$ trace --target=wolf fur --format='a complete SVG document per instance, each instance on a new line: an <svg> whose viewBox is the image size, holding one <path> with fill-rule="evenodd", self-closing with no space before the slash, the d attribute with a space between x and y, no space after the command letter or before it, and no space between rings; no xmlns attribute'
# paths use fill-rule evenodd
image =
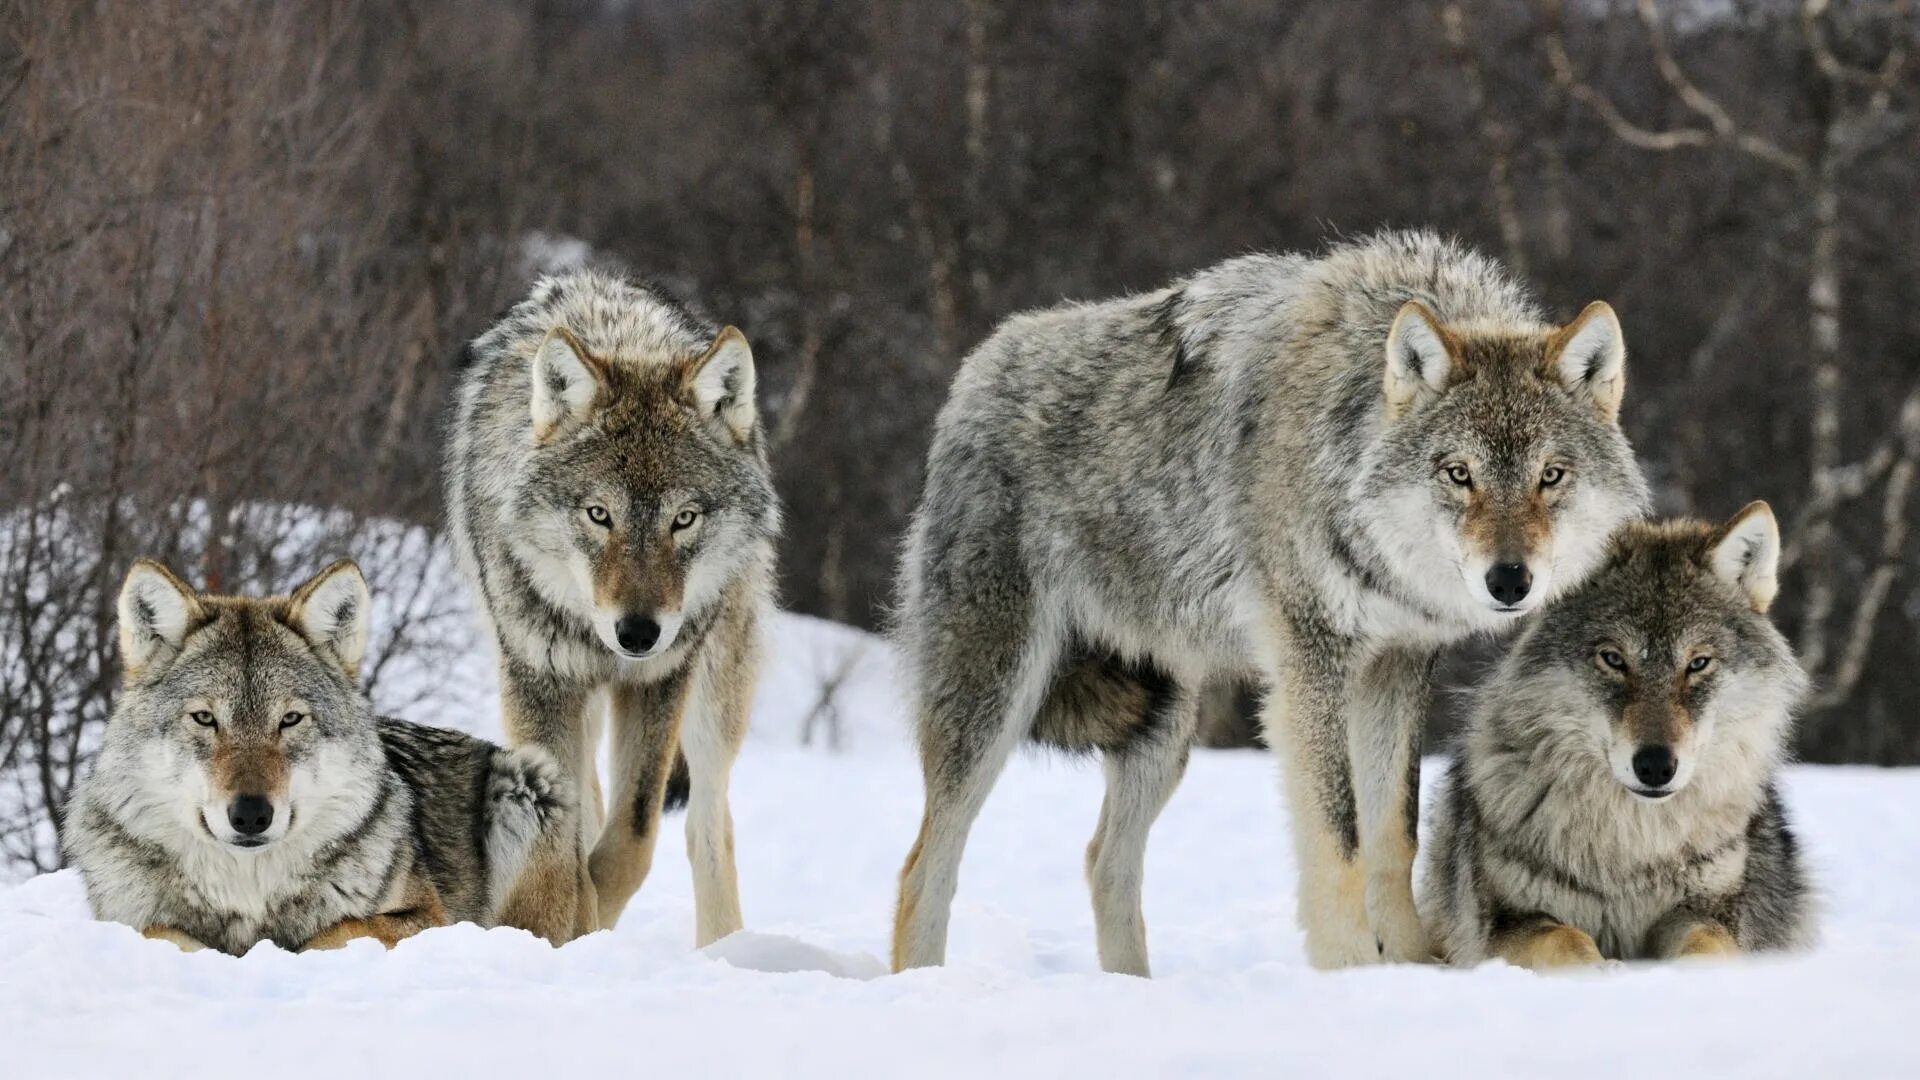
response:
<svg viewBox="0 0 1920 1080"><path fill-rule="evenodd" d="M1629 525L1614 538L1604 564L1588 581L1535 618L1481 694L1433 813L1420 906L1448 959L1462 965L1497 957L1531 968L1787 948L1810 941L1813 921L1808 886L1776 786L1794 711L1808 684L1787 643L1764 614L1774 594L1779 540L1771 511L1757 502L1720 527L1693 521Z"/></svg>
<svg viewBox="0 0 1920 1080"><path fill-rule="evenodd" d="M550 750L582 792L584 810L569 842L539 851L505 918L556 943L613 923L649 871L663 800L678 751L687 773L687 837L695 884L696 940L702 946L741 927L727 791L729 769L745 732L760 651L759 626L770 604L779 513L754 400L753 355L739 330L715 327L652 287L584 270L546 279L471 346L454 404L445 474L450 533L497 642L506 728L513 743ZM611 713L614 774L610 814L603 810L594 760L604 715Z"/></svg>
<svg viewBox="0 0 1920 1080"><path fill-rule="evenodd" d="M922 829L903 869L893 948L896 968L941 963L965 837L1008 755L1024 739L1103 752L1108 792L1087 857L1101 963L1107 970L1148 973L1140 883L1147 830L1181 777L1195 720L1195 690L1210 674L1252 675L1270 685L1263 724L1285 767L1301 871L1299 911L1311 960L1322 967L1429 957L1411 889L1420 723L1437 650L1466 635L1501 629L1584 576L1615 524L1643 511L1647 491L1616 420L1624 383L1624 345L1612 310L1595 303L1564 327L1547 323L1526 291L1490 260L1427 233L1386 233L1313 255L1257 255L1233 259L1154 293L1013 317L964 361L935 427L923 497L909 530L900 577L897 632L913 689L926 798Z"/></svg>
<svg viewBox="0 0 1920 1080"><path fill-rule="evenodd" d="M63 838L68 859L80 869L93 913L187 948L209 947L237 955L266 940L289 950L334 947L364 936L392 944L421 929L458 920L490 925L541 837L566 819L567 788L556 766L540 751L508 751L465 734L376 717L357 687L357 670L367 642L368 591L352 563L339 562L286 598L254 599L199 595L157 564L141 561L131 569L118 602L124 681L99 754L66 812Z"/></svg>

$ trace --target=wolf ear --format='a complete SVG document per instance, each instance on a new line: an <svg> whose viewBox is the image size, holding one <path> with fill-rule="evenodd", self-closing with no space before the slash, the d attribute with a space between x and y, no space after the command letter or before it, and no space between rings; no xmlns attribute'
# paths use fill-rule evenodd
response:
<svg viewBox="0 0 1920 1080"><path fill-rule="evenodd" d="M603 375L599 362L590 357L578 339L564 327L556 326L545 336L534 359L531 379L533 432L537 443L545 443L564 423L585 419L600 393Z"/></svg>
<svg viewBox="0 0 1920 1080"><path fill-rule="evenodd" d="M1616 425L1624 390L1625 345L1622 329L1614 310L1606 302L1594 301L1573 320L1552 335L1549 344L1547 362L1568 390L1591 401L1604 420Z"/></svg>
<svg viewBox="0 0 1920 1080"><path fill-rule="evenodd" d="M718 418L737 442L745 444L758 418L754 401L756 380L752 353L744 335L736 327L728 326L721 331L703 355L687 366L685 378L695 403L703 416Z"/></svg>
<svg viewBox="0 0 1920 1080"><path fill-rule="evenodd" d="M171 659L181 648L192 624L203 616L203 609L195 592L163 566L142 558L132 565L120 591L117 607L119 643L126 676L135 677L156 663Z"/></svg>
<svg viewBox="0 0 1920 1080"><path fill-rule="evenodd" d="M1418 301L1409 301L1398 311L1388 335L1384 389L1390 416L1397 417L1405 413L1424 397L1439 394L1446 386L1459 360L1457 342L1428 307Z"/></svg>
<svg viewBox="0 0 1920 1080"><path fill-rule="evenodd" d="M1756 612L1766 613L1777 592L1777 571L1780 549L1780 539L1775 516L1765 501L1755 501L1746 506L1716 532L1711 555L1712 566L1717 576L1743 589Z"/></svg>
<svg viewBox="0 0 1920 1080"><path fill-rule="evenodd" d="M318 651L334 660L350 679L357 680L359 666L366 653L369 634L370 597L367 585L358 567L351 560L339 560L294 591L290 599L290 623Z"/></svg>

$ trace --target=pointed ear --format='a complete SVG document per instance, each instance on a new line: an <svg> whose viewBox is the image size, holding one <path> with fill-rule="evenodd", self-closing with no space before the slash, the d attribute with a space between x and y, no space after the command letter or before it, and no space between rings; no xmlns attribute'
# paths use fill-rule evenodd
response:
<svg viewBox="0 0 1920 1080"><path fill-rule="evenodd" d="M1587 306L1576 318L1550 336L1546 362L1569 391L1592 402L1598 412L1608 423L1616 424L1624 390L1625 345L1620 323L1612 308L1604 302L1596 301Z"/></svg>
<svg viewBox="0 0 1920 1080"><path fill-rule="evenodd" d="M1398 418L1420 401L1443 392L1460 360L1457 338L1442 326L1434 312L1418 301L1409 301L1398 311L1388 335L1384 390L1390 417Z"/></svg>
<svg viewBox="0 0 1920 1080"><path fill-rule="evenodd" d="M351 560L339 560L294 591L290 599L290 623L317 651L333 660L351 680L357 680L359 666L366 653L369 635L370 595L362 574Z"/></svg>
<svg viewBox="0 0 1920 1080"><path fill-rule="evenodd" d="M1716 532L1710 557L1714 572L1723 579L1740 587L1747 595L1755 611L1765 613L1777 593L1777 571L1780 549L1780 538L1775 518L1768 504L1762 501L1755 501L1746 506Z"/></svg>
<svg viewBox="0 0 1920 1080"><path fill-rule="evenodd" d="M576 337L564 327L555 326L541 343L534 359L531 379L533 431L536 443L544 443L566 423L586 419L599 395L604 381L602 364L590 356Z"/></svg>
<svg viewBox="0 0 1920 1080"><path fill-rule="evenodd" d="M153 561L142 559L132 565L120 591L117 608L119 642L126 678L134 678L158 663L165 663L179 652L192 625L203 617L204 611L194 591L164 567Z"/></svg>
<svg viewBox="0 0 1920 1080"><path fill-rule="evenodd" d="M729 326L721 331L705 353L687 366L685 377L694 402L704 416L718 419L738 443L745 444L758 420L754 399L756 380L752 354L744 335L736 328Z"/></svg>

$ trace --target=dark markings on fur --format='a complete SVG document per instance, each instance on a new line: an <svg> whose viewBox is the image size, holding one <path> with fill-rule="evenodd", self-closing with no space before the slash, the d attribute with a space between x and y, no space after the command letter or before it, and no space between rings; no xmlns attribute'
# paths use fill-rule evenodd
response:
<svg viewBox="0 0 1920 1080"><path fill-rule="evenodd" d="M1170 391L1192 370L1193 360L1186 347L1178 320L1180 308L1185 298L1183 290L1176 289L1149 310L1149 319L1154 332L1171 357L1165 388Z"/></svg>

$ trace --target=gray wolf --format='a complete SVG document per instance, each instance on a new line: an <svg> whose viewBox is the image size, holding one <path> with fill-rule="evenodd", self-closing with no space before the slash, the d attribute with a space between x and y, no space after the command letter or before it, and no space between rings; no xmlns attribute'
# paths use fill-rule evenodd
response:
<svg viewBox="0 0 1920 1080"><path fill-rule="evenodd" d="M1809 889L1775 783L1795 708L1808 684L1789 647L1765 614L1775 592L1779 537L1767 504L1754 503L1720 527L1694 521L1628 525L1614 538L1601 569L1534 619L1483 691L1431 817L1420 906L1448 959L1463 965L1497 957L1531 968L1780 949L1808 942L1813 930Z"/></svg>
<svg viewBox="0 0 1920 1080"><path fill-rule="evenodd" d="M118 601L118 634L125 675L100 752L65 813L63 839L68 859L80 869L93 913L189 949L209 947L237 955L266 940L290 950L337 947L360 937L388 945L428 927L466 920L489 926L541 837L570 817L563 777L538 751L508 751L461 733L376 717L356 681L367 642L369 598L358 568L340 561L286 597L252 599L198 594L157 563L140 561L130 569Z"/></svg>
<svg viewBox="0 0 1920 1080"><path fill-rule="evenodd" d="M1256 255L1233 259L1153 293L1012 317L964 361L935 427L922 500L909 528L900 577L896 631L911 680L926 798L922 829L903 870L893 948L897 968L941 963L965 837L1008 755L1022 739L1103 753L1108 792L1086 862L1104 968L1148 973L1140 879L1147 831L1183 773L1200 682L1217 672L1255 677L1269 685L1263 725L1286 771L1301 877L1298 911L1311 961L1322 967L1429 957L1411 888L1419 737L1434 656L1451 641L1504 627L1581 579L1616 524L1643 511L1647 491L1617 421L1624 384L1624 344L1614 312L1597 302L1559 327L1494 262L1427 233L1386 233L1313 255Z"/></svg>
<svg viewBox="0 0 1920 1080"><path fill-rule="evenodd" d="M515 745L540 745L553 754L583 794L573 840L538 851L505 919L557 943L614 923L648 872L676 754L685 766L698 943L704 945L741 927L727 790L729 770L745 732L759 658L759 627L770 605L779 514L755 402L752 352L738 329L715 327L653 287L587 270L546 278L468 349L468 363L456 392L444 471L450 535L497 645L506 730ZM614 773L610 816L603 811L594 753L609 712Z"/></svg>

